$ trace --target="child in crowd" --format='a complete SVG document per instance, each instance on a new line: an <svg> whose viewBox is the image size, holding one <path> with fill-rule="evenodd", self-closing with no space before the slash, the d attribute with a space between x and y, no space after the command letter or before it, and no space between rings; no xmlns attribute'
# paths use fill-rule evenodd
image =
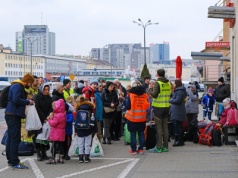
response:
<svg viewBox="0 0 238 178"><path fill-rule="evenodd" d="M95 118L93 122L91 119L91 116L95 107L95 105L89 101L83 96L81 95L76 99L77 104L76 108L75 108L77 112L75 124L75 131L78 136L78 141L79 151L78 149L79 157L79 162L82 163L84 162L87 163L91 162L90 155L92 138L92 134L93 132L96 133L96 122ZM89 115L88 113L87 117L84 111L88 111ZM90 126L89 124L90 122Z"/></svg>
<svg viewBox="0 0 238 178"><path fill-rule="evenodd" d="M48 118L48 122L51 127L50 132L49 140L53 141L51 152L52 152L52 156L50 160L47 161L46 164L56 164L56 162L55 158L57 149L59 149L59 159L56 161L59 163L64 164L63 155L64 157L64 147L65 135L66 117L65 107L65 103L63 99L60 99L52 103L53 107L53 111Z"/></svg>
<svg viewBox="0 0 238 178"><path fill-rule="evenodd" d="M203 107L203 118L205 118L208 114L208 119L211 120L211 115L213 111L213 106L215 103L215 98L213 90L210 86L206 95L204 95L204 98L203 96L201 104Z"/></svg>
<svg viewBox="0 0 238 178"><path fill-rule="evenodd" d="M68 151L70 147L72 140L73 128L73 124L74 118L73 114L75 111L74 106L72 104L76 105L75 104L74 96L71 96L66 99L66 102L67 105L66 110L67 108L66 114L66 125L65 130L66 132L64 144L64 156L65 160L70 160L70 157L68 155Z"/></svg>

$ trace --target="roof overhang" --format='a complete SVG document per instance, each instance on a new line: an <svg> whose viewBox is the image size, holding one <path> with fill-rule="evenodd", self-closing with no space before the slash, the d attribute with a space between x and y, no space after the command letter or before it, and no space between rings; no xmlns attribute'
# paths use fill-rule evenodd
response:
<svg viewBox="0 0 238 178"><path fill-rule="evenodd" d="M235 19L235 7L223 6L210 6L208 9L208 18L213 18L228 19Z"/></svg>
<svg viewBox="0 0 238 178"><path fill-rule="evenodd" d="M221 60L219 59L223 57L223 54L221 53L213 53L197 52L191 52L191 56L193 60Z"/></svg>

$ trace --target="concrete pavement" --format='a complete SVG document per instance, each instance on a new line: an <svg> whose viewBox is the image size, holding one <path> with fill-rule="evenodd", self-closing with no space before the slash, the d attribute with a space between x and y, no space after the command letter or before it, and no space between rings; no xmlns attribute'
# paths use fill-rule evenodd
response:
<svg viewBox="0 0 238 178"><path fill-rule="evenodd" d="M14 177L31 178L38 177L36 178L73 177L83 177L92 178L97 177L112 178L117 177L148 178L152 177L165 178L192 178L190 177L197 178L224 178L229 177L234 178L238 178L238 148L235 146L230 146L224 145L220 147L210 147L203 145L195 144L191 142L185 142L185 146L173 148L171 141L169 145L169 152L165 153L150 153L146 150L144 155L131 155L128 153L129 145L124 145L123 138L121 141L113 142L112 145L102 145L106 156L98 158L92 158L92 162L87 164L86 163L80 164L77 157L73 158L69 161L65 161L65 164L50 165L46 165L45 162L40 162L36 161L36 155L29 157L21 157L21 160L31 169L25 170L13 170L7 166L7 164L5 156L0 155L0 177L5 178ZM0 139L6 128L5 121L0 122ZM0 145L0 151L4 151L4 146Z"/></svg>

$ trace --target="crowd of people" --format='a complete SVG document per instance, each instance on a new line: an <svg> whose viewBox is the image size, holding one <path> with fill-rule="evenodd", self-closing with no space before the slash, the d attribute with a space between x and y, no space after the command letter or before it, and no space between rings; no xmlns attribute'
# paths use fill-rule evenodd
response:
<svg viewBox="0 0 238 178"><path fill-rule="evenodd" d="M5 111L5 118L8 128L8 139L6 147L6 156L8 161L8 165L18 169L27 169L28 167L21 163L18 157L18 145L20 141L21 118L26 118L25 111L27 105L34 105L41 121L42 125L47 122L51 126L49 140L52 142L50 151L52 156L47 156L48 145L37 143L35 142L37 135L41 133L42 129L32 132L38 162L45 160L47 164L65 163L65 160L70 160L68 153L72 140L72 134L75 133L78 137L78 147L79 163L90 163L90 152L93 136L96 134L101 143L109 145L114 141L119 141L122 137L125 123L130 133L130 154L144 154L143 148L145 144L145 129L149 123L154 123L156 128L156 145L148 151L155 153L168 152L169 133L168 122L173 122L174 147L180 146L184 146L183 122L188 120L188 131L191 127L190 123L197 122L199 109L198 107L199 99L196 83L189 85L188 90L184 87L182 81L178 79L172 82L165 77L165 72L162 68L157 71L157 80L151 80L149 76L144 78L143 84L138 81L131 81L131 85L124 87L118 79L111 81L100 80L93 78L86 84L86 81L81 80L76 83L75 88L72 88L71 80L65 79L62 83L56 82L52 93L50 93L50 86L46 83L44 83L42 77L39 78L28 73L20 80L13 81L9 91L8 100L8 104ZM219 78L218 85L215 89L209 88L207 94L204 95L201 102L204 112L204 117L211 119L211 115L215 101L221 102L230 95L229 90L227 90L223 78ZM75 119L79 110L84 110L89 111L90 115L86 119L90 119L90 128L82 128L74 126ZM91 115L95 116L95 121L91 120ZM136 136L138 132L138 147Z"/></svg>

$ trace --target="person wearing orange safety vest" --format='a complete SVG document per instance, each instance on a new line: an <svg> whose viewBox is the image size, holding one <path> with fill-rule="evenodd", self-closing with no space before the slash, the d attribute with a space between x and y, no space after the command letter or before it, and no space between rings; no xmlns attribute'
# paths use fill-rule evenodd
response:
<svg viewBox="0 0 238 178"><path fill-rule="evenodd" d="M128 96L126 100L126 110L125 118L127 119L128 129L129 133L130 131L130 138L131 144L130 142L131 150L130 149L129 152L131 154L143 154L143 148L145 140L144 137L144 132L146 125L146 119L147 111L149 107L148 97L145 92L145 90L141 84L140 82L136 81L132 83L132 87L129 92ZM136 135L138 131L139 141L139 146L137 150L136 141Z"/></svg>

